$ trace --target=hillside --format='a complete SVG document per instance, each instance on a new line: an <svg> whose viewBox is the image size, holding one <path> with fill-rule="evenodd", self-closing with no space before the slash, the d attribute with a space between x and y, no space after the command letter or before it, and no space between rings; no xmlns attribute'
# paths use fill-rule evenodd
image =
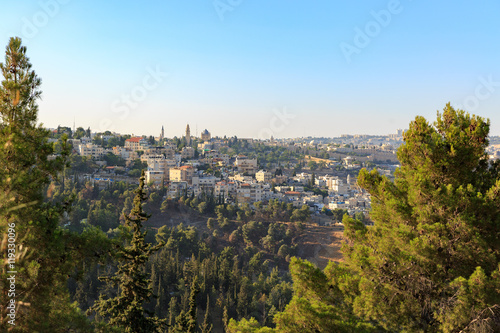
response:
<svg viewBox="0 0 500 333"><path fill-rule="evenodd" d="M311 262L321 269L325 268L329 261L334 261L339 262L343 260L340 250L343 237L343 226L320 226L312 224L306 227L303 234L298 241L298 256Z"/></svg>
<svg viewBox="0 0 500 333"><path fill-rule="evenodd" d="M340 251L343 235L343 225L327 226L319 226L316 224L305 224L305 228L302 235L295 240L297 244L297 256L303 259L307 259L318 267L324 269L329 261L342 261L342 255ZM182 223L186 226L195 226L201 233L205 232L210 233L207 227L207 221L208 217L197 213L192 210L180 205L179 209L172 209L166 214L161 214L158 210L146 224L149 228L157 229L164 225L172 227Z"/></svg>

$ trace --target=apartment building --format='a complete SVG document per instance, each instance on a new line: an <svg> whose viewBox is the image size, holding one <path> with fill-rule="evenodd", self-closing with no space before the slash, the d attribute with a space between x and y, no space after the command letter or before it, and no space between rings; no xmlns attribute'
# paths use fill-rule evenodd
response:
<svg viewBox="0 0 500 333"><path fill-rule="evenodd" d="M166 147L149 147L143 151L145 152L143 153L150 155L163 155L168 159L172 159L174 158L175 150L173 149L169 146L164 146Z"/></svg>
<svg viewBox="0 0 500 333"><path fill-rule="evenodd" d="M214 192L216 182L220 179L210 175L208 176L201 176L195 175L192 179L192 186L195 196L197 196L203 193L208 193L206 194L214 193L215 195L215 190Z"/></svg>
<svg viewBox="0 0 500 333"><path fill-rule="evenodd" d="M105 149L100 146L95 145L91 143L87 144L82 144L78 146L78 151L81 156L90 157L95 159L99 159L103 156L105 152L104 150Z"/></svg>
<svg viewBox="0 0 500 333"><path fill-rule="evenodd" d="M273 174L270 172L262 170L259 170L255 175L256 180L259 182L269 183L273 177Z"/></svg>
<svg viewBox="0 0 500 333"><path fill-rule="evenodd" d="M243 183L238 186L236 193L237 195L237 199L239 203L251 203L262 200L262 194L263 190L261 184L254 184Z"/></svg>
<svg viewBox="0 0 500 333"><path fill-rule="evenodd" d="M211 150L209 151L205 151L204 153L204 157L207 159L219 159L223 161L225 165L228 165L229 163L230 158L229 155L225 154L223 154L215 150Z"/></svg>
<svg viewBox="0 0 500 333"><path fill-rule="evenodd" d="M239 173L255 174L257 170L257 159L250 159L245 156L241 155L236 158L236 160L234 164L237 168Z"/></svg>
<svg viewBox="0 0 500 333"><path fill-rule="evenodd" d="M179 197L185 193L188 189L188 185L187 182L183 181L178 181L180 182L171 182L168 188L167 196L171 198Z"/></svg>
<svg viewBox="0 0 500 333"><path fill-rule="evenodd" d="M169 175L170 181L175 182L184 181L191 185L193 176L195 169L191 166L183 166L179 167L169 168Z"/></svg>
<svg viewBox="0 0 500 333"><path fill-rule="evenodd" d="M195 154L195 149L191 147L183 147L181 151L181 158L184 159L190 159L194 158Z"/></svg>
<svg viewBox="0 0 500 333"><path fill-rule="evenodd" d="M148 184L152 183L154 187L155 186L163 186L165 181L165 175L164 171L160 171L148 170L145 172L146 182Z"/></svg>
<svg viewBox="0 0 500 333"><path fill-rule="evenodd" d="M134 138L130 138L125 141L125 148L134 151L141 150L145 150L149 148L149 146L148 142L145 138L141 137L132 137Z"/></svg>
<svg viewBox="0 0 500 333"><path fill-rule="evenodd" d="M216 196L223 195L227 197L231 195L235 195L238 186L236 182L230 181L219 181L221 182L216 182L214 189L214 193Z"/></svg>
<svg viewBox="0 0 500 333"><path fill-rule="evenodd" d="M326 180L326 184L328 188L328 189L338 194L347 194L347 193L349 189L349 185L345 184L342 180L337 177L331 177Z"/></svg>
<svg viewBox="0 0 500 333"><path fill-rule="evenodd" d="M131 151L119 146L116 146L112 148L112 153L115 155L119 156L124 159L127 160L129 160Z"/></svg>

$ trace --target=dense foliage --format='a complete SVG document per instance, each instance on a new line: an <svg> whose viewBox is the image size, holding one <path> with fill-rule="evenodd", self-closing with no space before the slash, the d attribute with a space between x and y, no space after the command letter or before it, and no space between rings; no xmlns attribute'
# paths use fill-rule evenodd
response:
<svg viewBox="0 0 500 333"><path fill-rule="evenodd" d="M165 325L165 320L160 320L150 311L145 310L143 306L153 295L150 285L150 280L144 269L151 255L160 249L164 245L163 241L156 246L145 243L145 237L146 233L143 229L143 224L150 216L143 210L142 203L147 200L144 184L145 177L143 171L134 201L134 206L129 214L125 214L125 231L130 238L130 244L125 246L121 245L115 255L118 265L117 272L112 276L99 277L98 279L111 283L113 287L118 286L118 296L109 299L101 295L90 311L96 311L101 316L109 320L110 325L120 328L124 332L136 333L145 332L162 332Z"/></svg>
<svg viewBox="0 0 500 333"><path fill-rule="evenodd" d="M500 204L500 163L489 161L485 150L488 145L489 122L453 108L448 104L433 126L418 116L404 135L405 143L397 152L401 165L392 181L374 171L361 170L358 183L370 192L372 199L371 217L375 223L372 228L346 215L344 219L346 243L343 248L345 262L339 265L331 263L323 272L307 263L299 260L292 261L290 268L293 277L294 297L284 312L274 316L278 332L356 332L365 331L450 332L464 331L498 332L500 328ZM232 332L249 325L247 321L232 324ZM259 331L260 327L256 326L249 331Z"/></svg>
<svg viewBox="0 0 500 333"><path fill-rule="evenodd" d="M52 159L48 157L55 151L53 145L48 142L49 132L37 123L37 101L41 95L39 88L41 81L32 69L24 47L19 38L11 38L6 50L5 63L0 64L0 68L4 77L0 90L0 228L4 236L1 249L4 260L1 269L2 286L8 277L13 278L10 283L14 288L2 288L0 299L2 305L1 322L2 327L9 327L16 332L61 332L68 328L84 331L89 327L79 309L70 302L66 286L67 275L81 263L80 259L88 257L91 243L95 249L106 248L110 245L98 230L90 228L79 234L69 232L59 226L61 218L67 211L71 203L71 197L60 197L58 201L47 197L46 193L51 194L53 187L49 186L51 180L57 179L65 167L66 159L69 153L63 136L63 144L58 156ZM10 312L7 307L13 300L15 311ZM15 312L15 319L11 316Z"/></svg>

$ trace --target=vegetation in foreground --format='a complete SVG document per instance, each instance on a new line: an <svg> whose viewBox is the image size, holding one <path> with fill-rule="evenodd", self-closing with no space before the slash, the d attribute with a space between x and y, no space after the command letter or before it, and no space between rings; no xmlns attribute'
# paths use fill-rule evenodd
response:
<svg viewBox="0 0 500 333"><path fill-rule="evenodd" d="M344 219L346 243L342 246L345 260L342 264L331 263L323 272L302 260L294 259L289 267L293 280L294 295L284 312L275 315L276 332L368 332L372 331L409 332L496 332L500 330L500 240L500 192L499 161L489 161L485 150L488 145L489 122L453 108L448 104L432 126L423 117L417 117L404 135L405 144L397 151L401 166L397 171L393 182L374 171L361 170L358 181L372 196L372 218L376 225L369 227L348 217ZM230 322L230 332L268 331L251 321Z"/></svg>

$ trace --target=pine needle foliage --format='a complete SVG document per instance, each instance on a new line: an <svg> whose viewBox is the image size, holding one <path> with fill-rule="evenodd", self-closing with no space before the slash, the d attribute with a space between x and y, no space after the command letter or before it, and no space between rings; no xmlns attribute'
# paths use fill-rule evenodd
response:
<svg viewBox="0 0 500 333"><path fill-rule="evenodd" d="M69 197L58 203L46 199L45 187L52 181L57 180L60 173L64 168L69 152L68 147L64 141L60 154L54 155L54 145L48 142L49 132L38 121L38 100L41 96L41 80L34 71L27 55L27 50L19 37L9 39L5 54L5 62L0 64L0 71L4 78L0 86L0 230L3 234L15 232L15 243L3 242L0 248L3 258L0 275L1 281L6 281L7 271L16 271L16 316L15 325L10 326L13 332L62 332L74 327L73 322L84 318L75 305L70 303L66 283L67 278L82 255L75 255L80 252L73 245L86 243L82 237L69 233L60 226L61 217L64 212L68 211L71 201ZM7 288L1 288L0 299L2 312L0 316L0 327L8 327L5 304L14 298L7 297ZM16 251L14 264L9 264L6 259L14 248ZM78 332L85 331L80 324ZM9 247L14 243L16 248ZM75 260L68 260L74 256Z"/></svg>
<svg viewBox="0 0 500 333"><path fill-rule="evenodd" d="M110 325L121 328L123 332L135 333L148 332L162 332L167 322L158 318L144 308L144 304L148 302L153 295L151 282L145 270L150 255L159 250L164 244L162 243L154 246L145 242L146 233L143 229L143 223L149 219L150 215L143 210L143 204L148 198L144 186L145 175L143 170L138 187L131 212L125 216L126 224L130 229L131 237L130 244L123 246L117 251L116 258L119 264L117 271L113 276L105 277L100 277L100 280L109 282L118 287L119 292L116 297L107 299L102 295L90 311L95 311L101 316L108 319Z"/></svg>
<svg viewBox="0 0 500 333"><path fill-rule="evenodd" d="M500 303L500 170L498 161L489 161L486 149L488 145L489 121L454 108L448 103L434 124L430 124L422 117L416 117L404 135L405 143L397 150L401 167L396 171L394 183L375 171L362 170L358 179L359 184L370 192L372 200L371 216L376 226L368 228L358 221L350 219L346 222L346 235L349 242L344 248L346 262L359 278L358 293L353 302L354 312L365 319L375 321L388 330L418 332L452 332L462 329L483 310Z"/></svg>
<svg viewBox="0 0 500 333"><path fill-rule="evenodd" d="M489 160L487 152L490 125L488 120L455 109L448 103L433 125L418 115L404 134L404 143L398 150L399 167L396 171L394 181L374 170L362 169L358 177L358 184L370 193L372 204L371 218L375 226L367 226L347 215L343 217L345 243L343 247L344 263L330 263L323 272L304 260L292 259L290 266L295 295L284 311L274 317L277 332L500 332L500 176L500 161ZM246 323L242 321L230 332L239 332ZM259 332L257 327L248 332Z"/></svg>

